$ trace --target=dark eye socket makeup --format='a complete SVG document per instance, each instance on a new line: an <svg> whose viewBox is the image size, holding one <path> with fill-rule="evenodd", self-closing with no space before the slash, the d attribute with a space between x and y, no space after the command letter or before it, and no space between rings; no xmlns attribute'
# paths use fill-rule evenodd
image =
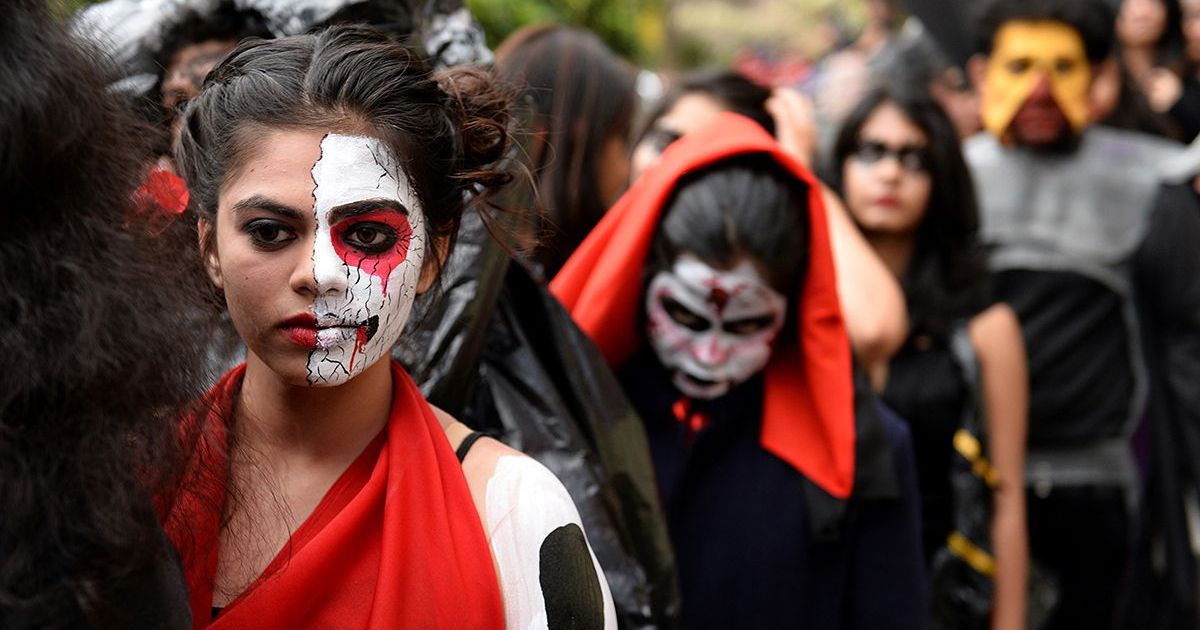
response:
<svg viewBox="0 0 1200 630"><path fill-rule="evenodd" d="M341 238L352 247L365 253L371 254L382 253L394 246L398 238L396 231L390 226L383 223L368 221L355 223L341 232Z"/></svg>
<svg viewBox="0 0 1200 630"><path fill-rule="evenodd" d="M741 335L749 335L767 329L775 320L774 316L769 314L757 317L747 318L724 323L722 327L726 332Z"/></svg>
<svg viewBox="0 0 1200 630"><path fill-rule="evenodd" d="M869 139L862 139L855 150L854 155L859 162L865 165L874 165L889 157L894 157L905 171L917 173L927 170L929 161L928 148L921 145L904 145L893 147L881 141Z"/></svg>
<svg viewBox="0 0 1200 630"><path fill-rule="evenodd" d="M674 299L668 296L663 296L661 302L664 310L672 320L685 327L697 332L701 332L708 329L710 325L709 321L705 318L695 313Z"/></svg>
<svg viewBox="0 0 1200 630"><path fill-rule="evenodd" d="M263 250L272 251L280 248L292 241L296 240L298 236L291 226L284 222L268 218L259 218L247 222L242 229L248 235L255 246Z"/></svg>
<svg viewBox="0 0 1200 630"><path fill-rule="evenodd" d="M368 254L380 253L386 251L395 244L399 236L388 215L393 215L402 222L407 222L408 209L396 200L381 198L350 202L334 208L330 213L330 221L341 238L351 247ZM311 216L311 211L302 211L260 195L254 195L234 204L232 209L235 215L256 211L265 211L279 218L255 217L248 220L242 225L242 231L249 235L255 246L265 251L277 250L298 238L297 226ZM368 220L352 221L360 217Z"/></svg>

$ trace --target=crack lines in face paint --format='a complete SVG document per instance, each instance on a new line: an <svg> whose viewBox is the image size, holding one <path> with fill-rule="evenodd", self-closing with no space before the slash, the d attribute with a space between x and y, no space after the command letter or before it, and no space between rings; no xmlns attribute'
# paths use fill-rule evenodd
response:
<svg viewBox="0 0 1200 630"><path fill-rule="evenodd" d="M344 287L323 286L314 300L314 310L320 326L346 328L321 333L322 345L309 355L310 383L339 385L390 353L390 346L400 334L415 296L425 250L424 216L419 205L402 182L411 181L387 147L377 139L327 134L322 140L319 166L313 165L315 212L318 216L314 252L314 276L329 282L346 282ZM354 201L380 198L393 199L402 212L391 214L389 209L349 216L335 226L327 224L334 210ZM383 230L376 223L387 225L395 236L394 246L380 252L356 247L358 226ZM389 291L389 282L401 286ZM395 180L384 185L387 178Z"/></svg>
<svg viewBox="0 0 1200 630"><path fill-rule="evenodd" d="M367 149L375 163L380 168L381 173L376 182L376 188L377 190L382 188L382 181L392 173L385 164L381 161L381 157L370 143L364 143Z"/></svg>
<svg viewBox="0 0 1200 630"><path fill-rule="evenodd" d="M324 141L331 134L325 134L322 138L319 148L318 158L310 171L313 186L311 194L313 203L312 207L314 226L318 225L317 208L318 203L317 194L318 183L316 169L324 155ZM310 350L306 363L307 380L308 384L316 384L314 377L320 374L314 375L313 362L317 349ZM315 240L314 245L310 258L313 276L313 286L318 287L318 280L316 268L317 258Z"/></svg>

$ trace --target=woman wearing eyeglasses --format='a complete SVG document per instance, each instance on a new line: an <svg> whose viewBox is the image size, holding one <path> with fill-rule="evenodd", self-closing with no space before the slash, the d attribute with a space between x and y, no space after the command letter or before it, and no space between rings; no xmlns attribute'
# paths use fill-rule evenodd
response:
<svg viewBox="0 0 1200 630"><path fill-rule="evenodd" d="M961 585L959 578L946 578L945 558L995 580L989 626L995 628L1023 628L1028 561L1023 484L1023 466L1027 416L1028 380L1024 345L1016 316L1008 306L990 301L984 254L977 241L979 221L973 187L951 121L929 96L878 90L867 95L847 119L835 142L833 170L849 212L877 253L901 281L912 327L907 341L890 362L882 386L883 399L908 421L914 439L921 492L926 555L932 569L935 622L939 616L938 601L950 583ZM962 504L961 479L951 472L964 464L991 492L983 492L975 538L963 529L963 514L972 510ZM972 427L975 413L981 418L976 431Z"/></svg>

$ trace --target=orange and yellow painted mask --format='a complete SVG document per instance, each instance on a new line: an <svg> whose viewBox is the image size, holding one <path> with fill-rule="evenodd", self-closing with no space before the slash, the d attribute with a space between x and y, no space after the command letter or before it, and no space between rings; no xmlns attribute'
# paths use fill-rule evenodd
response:
<svg viewBox="0 0 1200 630"><path fill-rule="evenodd" d="M1074 28L1058 21L1040 20L1036 21L1013 21L1002 26L995 35L993 49L988 61L982 98L981 113L984 127L998 138L1004 138L1016 114L1043 78L1048 79L1055 101L1074 130L1079 133L1089 123L1089 93L1092 71L1081 36Z"/></svg>

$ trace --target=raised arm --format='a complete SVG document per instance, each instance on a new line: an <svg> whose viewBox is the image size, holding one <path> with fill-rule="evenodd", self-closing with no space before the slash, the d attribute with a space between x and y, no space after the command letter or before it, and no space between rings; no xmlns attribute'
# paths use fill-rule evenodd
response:
<svg viewBox="0 0 1200 630"><path fill-rule="evenodd" d="M840 199L827 186L823 188L837 277L839 297L854 354L870 376L876 390L881 387L887 364L893 354L903 345L908 333L907 310L903 292L896 278L877 255L852 221Z"/></svg>

